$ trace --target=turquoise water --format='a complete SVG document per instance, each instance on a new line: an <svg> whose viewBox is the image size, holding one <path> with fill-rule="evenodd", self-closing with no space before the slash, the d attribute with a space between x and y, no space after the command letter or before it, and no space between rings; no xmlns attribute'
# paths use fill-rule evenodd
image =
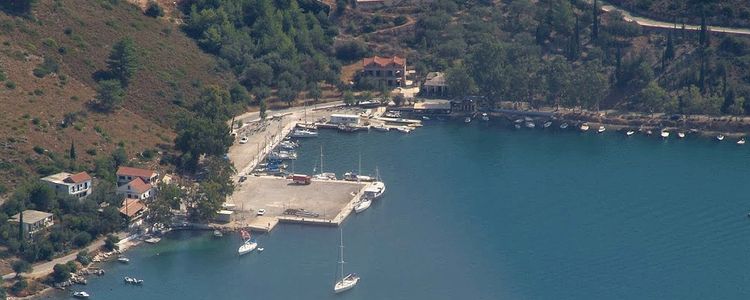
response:
<svg viewBox="0 0 750 300"><path fill-rule="evenodd" d="M356 169L360 151L363 173L373 173L376 166L387 185L387 194L364 213L350 217L343 226L348 270L363 276L357 288L337 296L332 293L337 267L339 231L335 228L281 224L272 234L257 236L264 251L237 258L238 236L216 239L205 233L178 232L158 245L144 245L127 252L132 264L111 263L105 276L91 279L85 288L96 299L373 299L747 299L750 295L750 198L747 194L750 148L690 137L684 140L637 136L628 138L615 132L603 134L510 129L475 122L469 125L454 123L432 123L409 134L376 132L352 134L323 131L321 137L304 141L294 171L310 173L318 160L320 145L324 145L326 169L340 173ZM146 279L143 287L126 286L122 281L123 275ZM68 298L60 292L50 297Z"/></svg>

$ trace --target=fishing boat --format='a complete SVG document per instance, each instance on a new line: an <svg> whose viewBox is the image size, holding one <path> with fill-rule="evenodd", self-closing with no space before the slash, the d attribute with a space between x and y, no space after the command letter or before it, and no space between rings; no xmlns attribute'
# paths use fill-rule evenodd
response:
<svg viewBox="0 0 750 300"><path fill-rule="evenodd" d="M359 213L365 210L371 206L371 204L372 200L366 197L362 197L357 203L354 207L355 212L358 213Z"/></svg>
<svg viewBox="0 0 750 300"><path fill-rule="evenodd" d="M83 291L77 291L72 294L74 298L81 298L81 299L85 298L89 298L90 296L87 292Z"/></svg>
<svg viewBox="0 0 750 300"><path fill-rule="evenodd" d="M350 273L344 276L344 256L343 233L340 227L340 261L339 259L340 271L339 280L335 283L334 288L334 292L338 293L346 291L354 287L359 282L360 278L356 273Z"/></svg>
<svg viewBox="0 0 750 300"><path fill-rule="evenodd" d="M664 130L660 132L660 136L663 138L668 138L670 134L668 131Z"/></svg>
<svg viewBox="0 0 750 300"><path fill-rule="evenodd" d="M489 117L487 113L482 113L481 118L484 121L489 121Z"/></svg>
<svg viewBox="0 0 750 300"><path fill-rule="evenodd" d="M527 121L525 124L525 128L526 127L530 129L536 128L535 127L535 123L531 121Z"/></svg>
<svg viewBox="0 0 750 300"><path fill-rule="evenodd" d="M579 128L580 130L584 132L589 130L590 127L589 127L588 123L583 123Z"/></svg>
<svg viewBox="0 0 750 300"><path fill-rule="evenodd" d="M213 232L213 236L216 237L223 237L223 233L219 230L214 230Z"/></svg>
<svg viewBox="0 0 750 300"><path fill-rule="evenodd" d="M678 132L677 134L679 138L683 138L685 137L685 133L683 132Z"/></svg>
<svg viewBox="0 0 750 300"><path fill-rule="evenodd" d="M257 248L257 244L255 241L251 239L251 235L248 231L244 230L241 230L241 236L244 241L242 245L238 248L238 253L240 256L250 252Z"/></svg>
<svg viewBox="0 0 750 300"><path fill-rule="evenodd" d="M470 117L466 117L464 120L465 123L470 123L471 122L471 118Z"/></svg>
<svg viewBox="0 0 750 300"><path fill-rule="evenodd" d="M311 177L314 179L321 180L336 180L336 176L335 173L327 172L323 172L323 148L321 145L320 150L320 172L322 173L315 174ZM312 171L315 172L315 170Z"/></svg>
<svg viewBox="0 0 750 300"><path fill-rule="evenodd" d="M632 130L628 130L626 133L627 136L631 136L636 132Z"/></svg>
<svg viewBox="0 0 750 300"><path fill-rule="evenodd" d="M564 123L560 125L559 128L562 129L567 129L569 125L568 123Z"/></svg>
<svg viewBox="0 0 750 300"><path fill-rule="evenodd" d="M118 262L124 263L128 263L131 261L126 257L121 256L117 258Z"/></svg>
<svg viewBox="0 0 750 300"><path fill-rule="evenodd" d="M746 142L745 138L740 138L736 143L739 145L744 145Z"/></svg>
<svg viewBox="0 0 750 300"><path fill-rule="evenodd" d="M607 129L603 126L599 126L598 130L597 131L598 133L602 133Z"/></svg>
<svg viewBox="0 0 750 300"><path fill-rule="evenodd" d="M719 141L723 141L725 137L724 135L720 134L716 136L716 139Z"/></svg>
<svg viewBox="0 0 750 300"><path fill-rule="evenodd" d="M308 129L295 129L290 133L290 137L298 138L317 137L319 132Z"/></svg>
<svg viewBox="0 0 750 300"><path fill-rule="evenodd" d="M543 128L549 128L552 124L552 122L550 121L548 121L543 124Z"/></svg>
<svg viewBox="0 0 750 300"><path fill-rule="evenodd" d="M385 183L381 181L377 167L376 170L376 176L375 181L371 183L366 187L364 191L363 196L369 199L376 199L381 197L384 193L386 189Z"/></svg>

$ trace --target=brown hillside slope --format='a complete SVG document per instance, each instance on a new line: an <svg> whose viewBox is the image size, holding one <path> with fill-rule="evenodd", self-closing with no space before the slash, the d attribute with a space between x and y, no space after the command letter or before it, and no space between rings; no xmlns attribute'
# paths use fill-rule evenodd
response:
<svg viewBox="0 0 750 300"><path fill-rule="evenodd" d="M172 144L175 117L193 102L202 87L207 84L225 85L235 80L229 72L220 71L213 57L204 53L174 25L144 16L138 8L123 1L95 0L40 0L34 10L34 19L13 17L0 13L0 66L7 78L0 85L0 184L10 188L20 181L41 176L54 164L56 169L65 169L54 156L65 157L73 140L81 169L90 169L94 157L108 155L119 144L123 144L132 158L136 152ZM142 65L129 87L123 108L112 114L102 114L88 109L87 102L95 96L96 83L91 74L106 67L106 59L113 44L125 37L131 37L140 48ZM59 71L41 78L34 76L32 70L42 63L45 57L53 58L59 62ZM76 114L75 122L66 128L60 125L66 115Z"/></svg>

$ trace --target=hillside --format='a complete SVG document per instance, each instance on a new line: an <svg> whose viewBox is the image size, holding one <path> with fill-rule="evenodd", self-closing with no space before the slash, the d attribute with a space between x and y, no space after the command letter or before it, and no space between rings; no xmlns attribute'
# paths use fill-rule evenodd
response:
<svg viewBox="0 0 750 300"><path fill-rule="evenodd" d="M202 88L208 84L228 85L235 81L231 72L224 72L213 57L200 50L192 39L186 37L178 27L165 21L144 16L138 8L124 1L106 0L41 0L34 6L33 17L10 16L0 12L0 68L4 74L0 89L0 123L0 167L2 192L22 181L65 168L64 160L73 141L77 152L76 168L89 169L96 158L108 155L118 145L124 146L130 158L147 149L170 149L175 133L172 129L177 115L192 104ZM127 89L123 108L109 114L100 113L89 109L88 103L96 94L96 82L94 74L106 68L106 60L113 44L126 37L132 38L138 48L141 67ZM46 60L58 70L41 78L32 71ZM67 126L61 125L65 119L69 121Z"/></svg>
<svg viewBox="0 0 750 300"><path fill-rule="evenodd" d="M646 1L640 0L609 0L608 2L628 10L635 14L663 21L670 22L675 21L679 23L683 20L687 23L699 24L703 10L705 12L707 20L707 24L711 26L750 27L750 2L743 0L699 1L650 0Z"/></svg>

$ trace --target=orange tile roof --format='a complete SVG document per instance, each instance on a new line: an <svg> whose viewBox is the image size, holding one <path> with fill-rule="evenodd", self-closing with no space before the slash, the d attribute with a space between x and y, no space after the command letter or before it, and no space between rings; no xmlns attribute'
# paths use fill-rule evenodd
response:
<svg viewBox="0 0 750 300"><path fill-rule="evenodd" d="M116 174L119 176L131 176L145 178L150 178L155 172L149 170L137 168L121 166L122 167L119 167Z"/></svg>
<svg viewBox="0 0 750 300"><path fill-rule="evenodd" d="M145 183L140 177L136 177L136 178L127 184L130 186L130 190L132 190L138 193L138 194L142 194L151 189L153 185Z"/></svg>
<svg viewBox="0 0 750 300"><path fill-rule="evenodd" d="M394 64L398 66L404 66L405 64L405 59L397 56L392 57L388 58L389 57L385 57L373 56L375 57L368 58L364 58L363 61L363 66L365 67L369 65L374 63L381 67L384 67L389 65L390 64Z"/></svg>
<svg viewBox="0 0 750 300"><path fill-rule="evenodd" d="M83 182L92 180L91 176L89 175L85 172L81 172L69 176L69 177L65 179L65 181L75 183L81 183Z"/></svg>
<svg viewBox="0 0 750 300"><path fill-rule="evenodd" d="M145 205L139 200L135 199L125 199L123 203L123 204L119 210L121 213L129 217L133 217L134 216L139 212L145 209Z"/></svg>

